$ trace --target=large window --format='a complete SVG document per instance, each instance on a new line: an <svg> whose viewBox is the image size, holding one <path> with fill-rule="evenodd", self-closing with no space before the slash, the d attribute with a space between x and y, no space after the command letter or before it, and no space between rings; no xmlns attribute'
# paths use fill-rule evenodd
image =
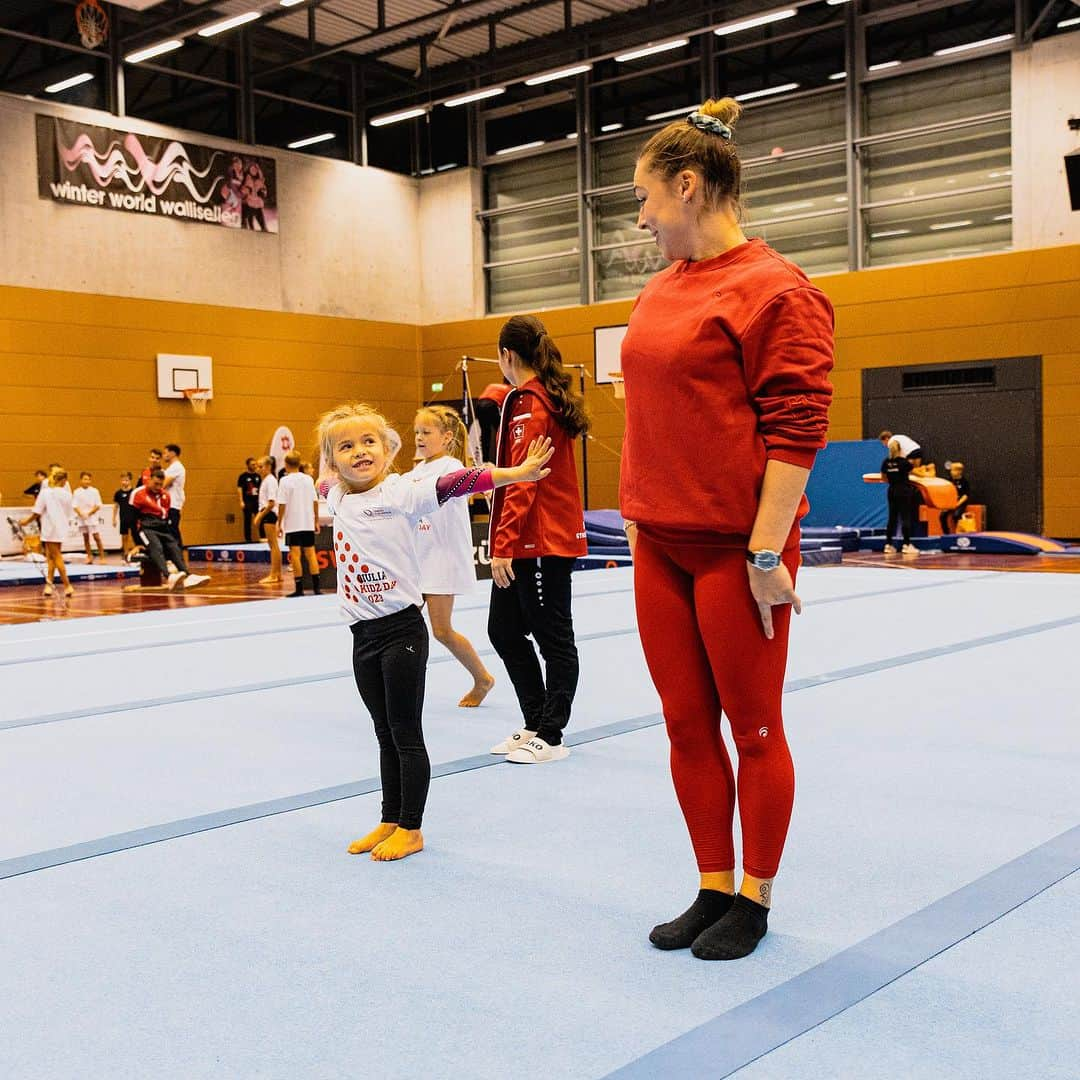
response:
<svg viewBox="0 0 1080 1080"><path fill-rule="evenodd" d="M710 95L735 94L746 108L735 131L743 166L743 227L813 274L1003 250L1012 245L1010 54L976 49L975 57L932 54L965 38L963 24L941 7L927 11L924 38L916 33L920 13L902 15L890 35L890 14L825 5L812 28L788 31L794 17L758 32L768 40L692 39L667 61L648 58L649 70L625 71L611 61L598 62L580 92L537 100L526 126L544 146L511 152L504 163L494 156L516 138L511 109L494 110L487 124L486 266L490 309L496 312L633 297L665 263L651 237L637 227L638 208L631 191L637 154L650 135ZM1003 0L984 0L987 33L1001 14ZM575 146L577 135L588 138L588 147Z"/></svg>

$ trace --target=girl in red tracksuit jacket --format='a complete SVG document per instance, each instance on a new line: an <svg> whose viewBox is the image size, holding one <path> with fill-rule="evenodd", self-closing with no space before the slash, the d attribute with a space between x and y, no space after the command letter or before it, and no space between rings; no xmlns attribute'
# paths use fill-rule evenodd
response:
<svg viewBox="0 0 1080 1080"><path fill-rule="evenodd" d="M499 361L502 372L513 385L503 404L496 459L498 467L520 464L534 438L550 437L554 450L547 483L498 489L493 497L490 536L493 587L490 601L488 634L510 677L523 715L523 726L491 750L515 763L532 764L558 760L569 756L563 740L577 684L579 667L571 614L571 572L576 558L586 553L585 527L574 454L574 440L589 428L582 397L575 393L557 347L539 320L530 316L514 316L503 326L499 338ZM544 673L528 635L532 634L544 661Z"/></svg>
<svg viewBox="0 0 1080 1080"><path fill-rule="evenodd" d="M670 767L701 875L698 896L686 913L653 929L649 939L660 949L688 948L701 960L732 960L749 954L764 935L793 802L794 772L780 714L790 617L801 606L793 587L799 560L799 520L809 509L803 490L817 450L825 444L833 351L833 312L829 301L799 268L758 239L747 240L739 225L740 162L731 131L741 107L731 99L709 102L653 135L637 159L634 180L640 227L649 230L670 266L650 279L635 303L621 350L627 412L620 481L621 506L634 551L636 604L641 645L661 699L671 744ZM737 804L742 837L742 883L735 893L734 811ZM728 718L738 756L737 779L720 730L721 713Z"/></svg>

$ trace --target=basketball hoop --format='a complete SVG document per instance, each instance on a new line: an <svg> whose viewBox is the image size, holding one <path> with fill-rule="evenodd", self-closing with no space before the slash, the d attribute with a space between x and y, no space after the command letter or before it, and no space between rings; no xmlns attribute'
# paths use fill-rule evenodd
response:
<svg viewBox="0 0 1080 1080"><path fill-rule="evenodd" d="M202 416L206 414L207 406L210 399L210 392L209 388L196 387L183 389L181 392L192 407L196 416Z"/></svg>
<svg viewBox="0 0 1080 1080"><path fill-rule="evenodd" d="M625 391L622 371L610 371L609 374L613 387L614 397L617 399L625 399Z"/></svg>
<svg viewBox="0 0 1080 1080"><path fill-rule="evenodd" d="M75 10L75 20L82 44L86 48L95 48L103 43L108 37L109 23L108 17L97 0L81 0Z"/></svg>

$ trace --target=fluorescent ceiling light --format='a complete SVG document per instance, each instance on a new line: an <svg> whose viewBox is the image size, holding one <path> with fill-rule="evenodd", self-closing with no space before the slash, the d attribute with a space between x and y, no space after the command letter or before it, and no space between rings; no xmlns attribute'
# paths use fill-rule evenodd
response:
<svg viewBox="0 0 1080 1080"><path fill-rule="evenodd" d="M587 63L566 68L536 76L525 80L525 84L531 86L540 85L552 81L585 73L591 70L591 64Z"/></svg>
<svg viewBox="0 0 1080 1080"><path fill-rule="evenodd" d="M934 51L933 55L937 57L951 55L958 53L976 49L1012 40L1014 35L1009 33L978 41L941 49Z"/></svg>
<svg viewBox="0 0 1080 1080"><path fill-rule="evenodd" d="M601 132L610 132L622 129L624 125L621 123L612 123L601 126Z"/></svg>
<svg viewBox="0 0 1080 1080"><path fill-rule="evenodd" d="M835 73L829 75L828 78L831 81L836 81L840 80L845 79L847 75L846 71L843 71Z"/></svg>
<svg viewBox="0 0 1080 1080"><path fill-rule="evenodd" d="M785 213L805 209L813 208L814 204L812 201L803 201L794 203L777 206L772 208L772 213Z"/></svg>
<svg viewBox="0 0 1080 1080"><path fill-rule="evenodd" d="M796 9L791 8L777 11L748 19L730 23L715 28L713 32L718 36L724 36L744 30L787 19L796 15Z"/></svg>
<svg viewBox="0 0 1080 1080"><path fill-rule="evenodd" d="M480 90L446 100L442 103L448 107L456 107L465 104L501 95L505 92L505 87L495 87L481 90Z"/></svg>
<svg viewBox="0 0 1080 1080"><path fill-rule="evenodd" d="M734 95L735 101L745 101L784 93L798 89L800 84L796 83L788 83L773 87Z"/></svg>
<svg viewBox="0 0 1080 1080"><path fill-rule="evenodd" d="M889 229L871 233L871 239L880 239L910 234L911 230L907 229Z"/></svg>
<svg viewBox="0 0 1080 1080"><path fill-rule="evenodd" d="M1012 169L1006 169L1002 170L996 170L988 173L988 178L997 179L1011 177L1012 173Z"/></svg>
<svg viewBox="0 0 1080 1080"><path fill-rule="evenodd" d="M198 35L205 38L212 37L253 21L261 17L261 11L249 11L214 23L197 30Z"/></svg>
<svg viewBox="0 0 1080 1080"><path fill-rule="evenodd" d="M833 201L837 203L844 203L848 201L848 196L844 195L834 197Z"/></svg>
<svg viewBox="0 0 1080 1080"><path fill-rule="evenodd" d="M992 217L994 221L1011 221L1013 216L1010 212Z"/></svg>
<svg viewBox="0 0 1080 1080"><path fill-rule="evenodd" d="M838 6L852 1L850 0L825 0L829 6Z"/></svg>
<svg viewBox="0 0 1080 1080"><path fill-rule="evenodd" d="M287 144L287 149L297 149L315 144L333 140L337 136L332 132L328 132L304 138Z"/></svg>
<svg viewBox="0 0 1080 1080"><path fill-rule="evenodd" d="M447 163L436 167L436 171L439 172L450 170L458 167L457 163Z"/></svg>
<svg viewBox="0 0 1080 1080"><path fill-rule="evenodd" d="M688 45L688 39L681 38L675 40L645 47L617 55L613 58L616 62L621 63L673 50Z"/></svg>
<svg viewBox="0 0 1080 1080"><path fill-rule="evenodd" d="M501 149L495 152L495 156L500 156L540 147L546 144L544 140L539 140Z"/></svg>
<svg viewBox="0 0 1080 1080"><path fill-rule="evenodd" d="M872 72L893 68L900 65L902 61L896 60L890 60L890 61L869 65L867 71Z"/></svg>
<svg viewBox="0 0 1080 1080"><path fill-rule="evenodd" d="M280 6L288 8L295 6L303 2L303 0L280 0Z"/></svg>
<svg viewBox="0 0 1080 1080"><path fill-rule="evenodd" d="M1080 17L1074 17L1057 22L1056 27L1058 29L1063 29L1078 25L1080 25Z"/></svg>
<svg viewBox="0 0 1080 1080"><path fill-rule="evenodd" d="M577 139L578 134L577 131L566 134L565 139L570 140Z"/></svg>
<svg viewBox="0 0 1080 1080"><path fill-rule="evenodd" d="M126 55L123 60L128 63L137 63L178 49L183 46L183 41L179 39L171 39L136 51Z"/></svg>
<svg viewBox="0 0 1080 1080"><path fill-rule="evenodd" d="M647 115L645 120L652 121L666 119L677 116L687 116L699 108L700 104L693 104Z"/></svg>
<svg viewBox="0 0 1080 1080"><path fill-rule="evenodd" d="M93 73L85 72L80 74L50 85L44 88L46 93L58 93L62 91L95 79Z"/></svg>
<svg viewBox="0 0 1080 1080"><path fill-rule="evenodd" d="M379 127L388 125L424 115L428 110L426 106L412 108L389 114L384 114L380 116L372 118L369 122L372 127Z"/></svg>
<svg viewBox="0 0 1080 1080"><path fill-rule="evenodd" d="M973 220L968 219L964 220L954 221L949 222L935 223L929 225L930 231L939 231L969 226L973 224Z"/></svg>

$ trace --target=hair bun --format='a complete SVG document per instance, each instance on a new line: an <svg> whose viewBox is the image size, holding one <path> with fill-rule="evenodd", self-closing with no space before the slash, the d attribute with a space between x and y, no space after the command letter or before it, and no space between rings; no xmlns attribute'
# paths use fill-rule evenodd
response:
<svg viewBox="0 0 1080 1080"><path fill-rule="evenodd" d="M742 106L730 96L722 99L709 99L702 103L697 111L705 115L714 117L730 127L736 123L742 112Z"/></svg>

